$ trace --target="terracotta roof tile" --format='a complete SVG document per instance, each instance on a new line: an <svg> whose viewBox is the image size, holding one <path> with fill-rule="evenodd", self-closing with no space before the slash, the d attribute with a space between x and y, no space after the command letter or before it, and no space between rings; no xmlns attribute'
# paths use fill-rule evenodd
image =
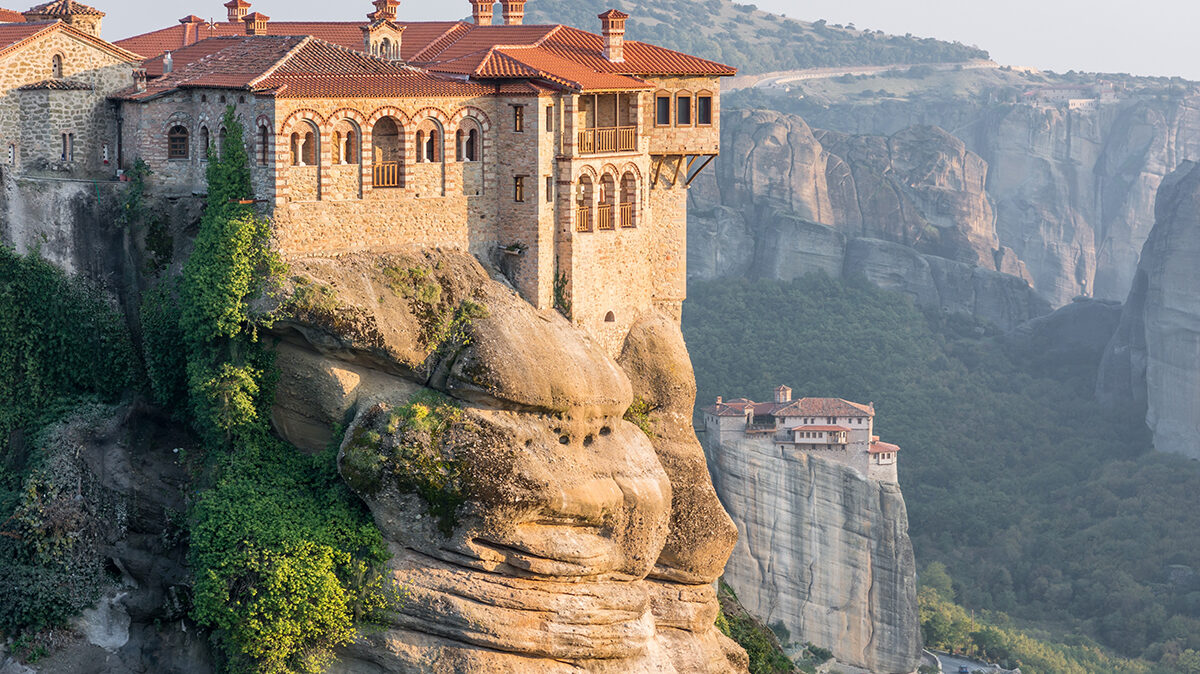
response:
<svg viewBox="0 0 1200 674"><path fill-rule="evenodd" d="M23 14L17 11L3 8L0 8L0 23L20 23L25 21Z"/></svg>
<svg viewBox="0 0 1200 674"><path fill-rule="evenodd" d="M817 416L838 417L842 416L857 417L874 417L874 409L872 405L864 405L837 398L802 398L790 403L781 405L772 413L778 416Z"/></svg>
<svg viewBox="0 0 1200 674"><path fill-rule="evenodd" d="M107 52L116 57L132 63L142 59L136 54L119 48L99 38L79 30L59 20L44 22L10 23L0 23L0 56L3 56L56 31L66 32L73 37L98 49Z"/></svg>
<svg viewBox="0 0 1200 674"><path fill-rule="evenodd" d="M24 13L27 14L38 14L56 16L82 15L105 16L105 13L97 9L72 0L53 0L50 2L44 3L31 8Z"/></svg>
<svg viewBox="0 0 1200 674"><path fill-rule="evenodd" d="M877 441L874 441L869 444L868 452L872 454L891 452L898 452L901 450L897 445L889 443Z"/></svg>
<svg viewBox="0 0 1200 674"><path fill-rule="evenodd" d="M23 91L38 90L91 90L93 86L83 83L69 80L52 78L24 85L17 89Z"/></svg>

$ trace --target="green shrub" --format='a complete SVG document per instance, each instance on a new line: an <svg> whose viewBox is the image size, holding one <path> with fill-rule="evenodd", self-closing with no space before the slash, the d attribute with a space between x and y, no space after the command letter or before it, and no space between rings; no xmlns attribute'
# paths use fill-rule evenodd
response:
<svg viewBox="0 0 1200 674"><path fill-rule="evenodd" d="M187 400L186 354L181 347L183 336L179 321L178 276L172 276L161 279L143 295L139 313L143 345L143 358L154 401L163 408L182 414Z"/></svg>

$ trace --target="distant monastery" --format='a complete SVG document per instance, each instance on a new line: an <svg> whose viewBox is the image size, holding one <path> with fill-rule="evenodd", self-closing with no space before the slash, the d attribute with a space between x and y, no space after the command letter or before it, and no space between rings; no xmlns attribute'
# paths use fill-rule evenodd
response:
<svg viewBox="0 0 1200 674"><path fill-rule="evenodd" d="M879 482L896 483L898 446L881 441L873 433L874 403L864 405L836 398L803 398L792 401L792 390L784 385L775 389L773 402L758 403L742 398L727 402L718 397L715 404L704 409L704 430L717 444L734 436L757 441L762 444L773 444L779 453L800 453L818 456L853 467L866 477Z"/></svg>
<svg viewBox="0 0 1200 674"><path fill-rule="evenodd" d="M244 128L256 198L273 221L276 243L286 257L382 250L410 244L466 250L502 269L522 296L539 309L557 307L614 350L639 314L656 307L678 317L685 290L687 187L719 152L720 78L736 74L729 66L624 38L627 15L613 9L599 14L596 34L561 25L524 25L525 0L503 0L499 18L492 0L470 0L471 21L405 22L397 19L398 0L375 0L366 20L335 22L273 21L243 0L229 0L223 23L188 15L169 27L110 43L99 37L103 12L72 0L54 0L21 13L0 9L0 143L5 171L20 176L113 180L140 158L153 170L148 187L155 195L186 197L204 193L207 152L223 139L222 115L230 105Z"/></svg>

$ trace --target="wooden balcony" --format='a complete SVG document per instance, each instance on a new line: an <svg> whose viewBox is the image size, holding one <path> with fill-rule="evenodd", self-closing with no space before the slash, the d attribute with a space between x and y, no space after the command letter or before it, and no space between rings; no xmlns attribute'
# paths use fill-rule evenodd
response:
<svg viewBox="0 0 1200 674"><path fill-rule="evenodd" d="M633 126L584 129L579 132L578 147L579 154L591 154L621 152L632 152L637 150L637 127Z"/></svg>
<svg viewBox="0 0 1200 674"><path fill-rule="evenodd" d="M372 185L376 188L395 188L402 187L400 166L400 162L384 162L373 165L372 177Z"/></svg>
<svg viewBox="0 0 1200 674"><path fill-rule="evenodd" d="M598 206L597 229L603 231L615 230L615 224L613 218L613 204L601 204Z"/></svg>
<svg viewBox="0 0 1200 674"><path fill-rule="evenodd" d="M620 227L625 228L632 228L636 226L634 219L634 203L623 202L619 206Z"/></svg>
<svg viewBox="0 0 1200 674"><path fill-rule="evenodd" d="M592 211L589 207L584 207L577 207L576 212L576 232L593 232Z"/></svg>

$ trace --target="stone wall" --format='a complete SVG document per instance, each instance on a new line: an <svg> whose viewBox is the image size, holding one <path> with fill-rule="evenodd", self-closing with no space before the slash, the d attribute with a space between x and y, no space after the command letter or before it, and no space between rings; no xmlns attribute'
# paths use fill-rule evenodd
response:
<svg viewBox="0 0 1200 674"><path fill-rule="evenodd" d="M641 124L644 134L649 140L648 150L653 155L715 154L720 150L720 83L718 78L706 77L681 78L677 77L647 78L656 89L648 94L648 102L641 107ZM713 95L712 125L703 126L696 124L695 96L701 93ZM681 126L676 123L675 102L680 93L693 95L692 125ZM656 126L656 95L668 95L672 96L672 123L667 126Z"/></svg>
<svg viewBox="0 0 1200 674"><path fill-rule="evenodd" d="M60 29L52 30L0 59L0 145L4 150L0 157L8 162L8 148L13 148L15 161L23 173L34 173L49 170L81 176L115 172L115 163L103 164L103 147L108 144L113 160L116 147L116 126L105 99L108 94L131 85L134 64ZM55 55L62 57L62 78L90 88L81 91L23 92L16 90L21 86L52 78L52 62ZM74 133L74 161L61 162L61 133ZM26 116L21 114L23 98Z"/></svg>

